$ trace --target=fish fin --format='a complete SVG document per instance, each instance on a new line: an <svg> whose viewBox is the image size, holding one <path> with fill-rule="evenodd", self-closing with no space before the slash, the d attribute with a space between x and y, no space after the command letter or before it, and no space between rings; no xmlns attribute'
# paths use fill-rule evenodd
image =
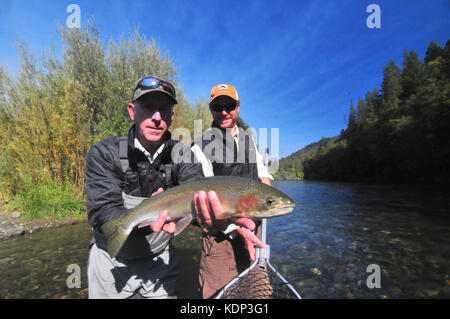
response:
<svg viewBox="0 0 450 319"><path fill-rule="evenodd" d="M107 250L109 254L112 258L116 257L116 256L125 242L128 236L125 232L119 232L119 222L116 218L104 224L101 229L107 240Z"/></svg>
<svg viewBox="0 0 450 319"><path fill-rule="evenodd" d="M176 228L174 234L176 236L182 232L191 222L193 218L192 217L191 215L184 217L177 221L176 224Z"/></svg>
<svg viewBox="0 0 450 319"><path fill-rule="evenodd" d="M147 219L149 220L142 221L138 226L138 228L140 228L152 225L155 221L155 219Z"/></svg>

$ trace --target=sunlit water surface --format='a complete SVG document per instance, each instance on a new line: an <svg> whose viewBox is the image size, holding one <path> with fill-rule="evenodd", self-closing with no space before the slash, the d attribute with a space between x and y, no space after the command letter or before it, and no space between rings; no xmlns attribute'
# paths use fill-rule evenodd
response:
<svg viewBox="0 0 450 319"><path fill-rule="evenodd" d="M275 181L274 186L290 195L297 203L295 211L289 215L268 220L267 241L270 245L271 253L270 261L304 298L450 298L450 238L449 195L438 189L410 186L388 186L302 181ZM87 223L76 224L0 241L0 298L87 298L87 280L86 273L88 246L91 236L91 230ZM200 232L198 227L191 226L173 241L180 256L181 276L178 283L178 298L197 298L197 280L200 249ZM67 272L69 265L80 266L81 287L68 288L67 280L73 271ZM368 265L379 265L381 288L368 288L367 281L374 283L373 270L368 271Z"/></svg>

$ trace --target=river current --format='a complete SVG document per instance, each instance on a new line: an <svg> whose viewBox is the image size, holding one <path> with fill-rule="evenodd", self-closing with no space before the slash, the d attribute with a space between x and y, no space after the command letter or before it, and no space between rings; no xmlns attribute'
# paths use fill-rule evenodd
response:
<svg viewBox="0 0 450 319"><path fill-rule="evenodd" d="M267 242L270 246L270 262L297 290L305 298L450 298L450 195L437 187L377 185L307 181L275 181L274 186L290 195L297 203L295 211L291 214L268 220ZM0 298L87 298L86 268L91 230L87 222L7 239L0 241ZM178 283L178 298L197 298L197 279L201 240L199 228L191 225L187 230L177 237L174 242L180 257L181 276ZM77 281L72 277L78 266L80 271L80 286L69 288Z"/></svg>

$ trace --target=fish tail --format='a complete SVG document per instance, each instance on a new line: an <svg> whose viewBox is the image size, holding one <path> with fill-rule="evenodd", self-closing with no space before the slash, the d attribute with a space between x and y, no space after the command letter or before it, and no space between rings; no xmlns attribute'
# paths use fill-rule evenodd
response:
<svg viewBox="0 0 450 319"><path fill-rule="evenodd" d="M123 234L119 232L119 221L116 219L108 222L103 225L101 229L107 240L107 250L109 254L112 258L116 257L116 256L125 242L129 234Z"/></svg>

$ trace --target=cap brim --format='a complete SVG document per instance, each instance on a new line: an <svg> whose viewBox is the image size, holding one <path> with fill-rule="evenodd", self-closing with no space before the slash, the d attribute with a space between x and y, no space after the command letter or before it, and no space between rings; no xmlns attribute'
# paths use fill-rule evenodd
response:
<svg viewBox="0 0 450 319"><path fill-rule="evenodd" d="M221 96L225 96L228 97L233 100L237 102L238 100L233 97L234 96L229 95L233 93L223 92L221 92L217 94L210 100L210 103L214 101L217 98Z"/></svg>
<svg viewBox="0 0 450 319"><path fill-rule="evenodd" d="M150 93L163 93L170 97L173 103L176 104L178 103L176 99L174 98L172 94L169 93L162 89L154 88L156 89L152 89L142 90L137 98L134 98L133 101L134 102L144 96Z"/></svg>

